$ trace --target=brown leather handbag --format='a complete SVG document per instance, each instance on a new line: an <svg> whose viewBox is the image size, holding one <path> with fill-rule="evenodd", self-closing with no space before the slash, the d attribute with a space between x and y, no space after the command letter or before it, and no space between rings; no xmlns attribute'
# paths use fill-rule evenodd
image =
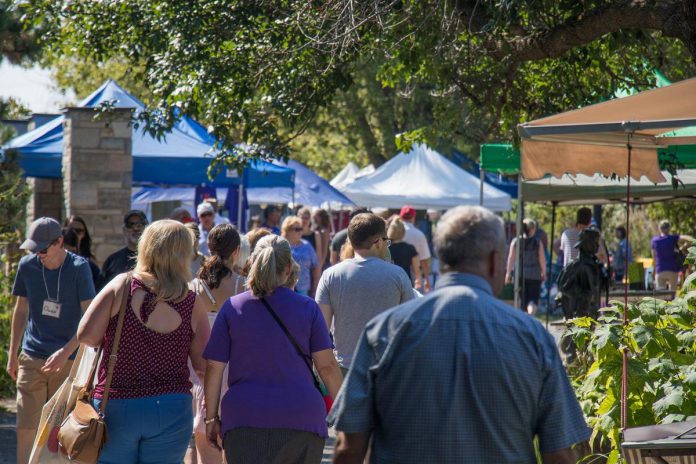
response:
<svg viewBox="0 0 696 464"><path fill-rule="evenodd" d="M128 296L130 290L131 274L127 278L121 302L116 330L111 355L108 362L107 375L102 401L99 410L95 409L91 402L94 379L98 362L101 357L103 344L100 347L85 387L80 392L76 403L73 409L63 422L58 433L58 439L61 451L73 462L77 464L92 464L96 463L102 448L107 439L107 430L105 420L105 411L108 400L110 387L118 352Z"/></svg>

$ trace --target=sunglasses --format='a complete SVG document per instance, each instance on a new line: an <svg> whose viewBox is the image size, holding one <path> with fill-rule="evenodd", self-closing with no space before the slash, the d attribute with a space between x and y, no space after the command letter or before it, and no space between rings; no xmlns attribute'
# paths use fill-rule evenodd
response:
<svg viewBox="0 0 696 464"><path fill-rule="evenodd" d="M84 228L80 228L72 227L70 228L76 232L76 233L81 234L85 233L85 229Z"/></svg>
<svg viewBox="0 0 696 464"><path fill-rule="evenodd" d="M301 227L296 227L291 229L292 230L296 232L302 232L303 230L303 228Z"/></svg>
<svg viewBox="0 0 696 464"><path fill-rule="evenodd" d="M126 222L125 227L128 229L132 229L138 227L144 227L148 224L146 222L138 221L136 222Z"/></svg>
<svg viewBox="0 0 696 464"><path fill-rule="evenodd" d="M198 216L202 217L208 217L213 216L213 213L207 212L205 213L203 213Z"/></svg>
<svg viewBox="0 0 696 464"><path fill-rule="evenodd" d="M57 239L53 241L44 249L36 252L36 254L40 255L44 255L47 254L49 248L53 246L58 243L58 241Z"/></svg>

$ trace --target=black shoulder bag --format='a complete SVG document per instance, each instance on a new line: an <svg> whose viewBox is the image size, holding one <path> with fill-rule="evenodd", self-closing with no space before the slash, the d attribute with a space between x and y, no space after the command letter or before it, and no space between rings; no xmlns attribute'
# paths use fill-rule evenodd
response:
<svg viewBox="0 0 696 464"><path fill-rule="evenodd" d="M311 356L305 354L302 350L299 344L289 331L286 325L282 321L270 305L265 298L260 298L260 300L290 341L297 353L303 360L313 378L314 385L323 397L326 407L327 413L330 409L332 404L332 399L326 390L322 386L321 381L312 367L312 361Z"/></svg>

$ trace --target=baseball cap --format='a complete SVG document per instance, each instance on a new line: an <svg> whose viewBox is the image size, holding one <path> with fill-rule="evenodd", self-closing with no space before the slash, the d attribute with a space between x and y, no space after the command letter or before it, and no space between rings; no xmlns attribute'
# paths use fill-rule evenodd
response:
<svg viewBox="0 0 696 464"><path fill-rule="evenodd" d="M126 213L123 220L125 226L128 222L128 220L131 216L135 216L139 217L146 225L148 221L146 214L141 210L130 210L130 211Z"/></svg>
<svg viewBox="0 0 696 464"><path fill-rule="evenodd" d="M202 202L204 203L200 203L197 207L197 215L200 216L207 213L212 214L216 213L212 205L208 202Z"/></svg>
<svg viewBox="0 0 696 464"><path fill-rule="evenodd" d="M60 224L54 219L47 217L42 217L35 220L30 226L27 235L27 239L21 244L20 249L32 251L40 251L46 249L53 241L62 236L62 229Z"/></svg>
<svg viewBox="0 0 696 464"><path fill-rule="evenodd" d="M415 209L411 206L409 205L405 205L401 208L400 213L400 217L404 219L410 219L414 217L415 217L416 213Z"/></svg>

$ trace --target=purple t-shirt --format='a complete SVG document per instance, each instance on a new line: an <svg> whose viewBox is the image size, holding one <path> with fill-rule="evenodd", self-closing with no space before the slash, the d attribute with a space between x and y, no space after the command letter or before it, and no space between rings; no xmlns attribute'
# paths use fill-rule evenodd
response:
<svg viewBox="0 0 696 464"><path fill-rule="evenodd" d="M667 235L663 236L654 236L651 241L651 246L655 254L655 273L658 273L666 271L671 271L675 272L679 271L675 259L675 249L678 243L679 235Z"/></svg>
<svg viewBox="0 0 696 464"><path fill-rule="evenodd" d="M212 329L211 336L203 355L205 359L229 363L228 390L221 402L222 435L229 430L240 427L267 428L285 428L312 432L324 437L328 436L325 404L321 395L314 385L312 377L304 361L296 351L288 338L257 297L247 291L231 298L224 303ZM281 286L266 298L306 354L334 348L324 319L316 301Z"/></svg>

